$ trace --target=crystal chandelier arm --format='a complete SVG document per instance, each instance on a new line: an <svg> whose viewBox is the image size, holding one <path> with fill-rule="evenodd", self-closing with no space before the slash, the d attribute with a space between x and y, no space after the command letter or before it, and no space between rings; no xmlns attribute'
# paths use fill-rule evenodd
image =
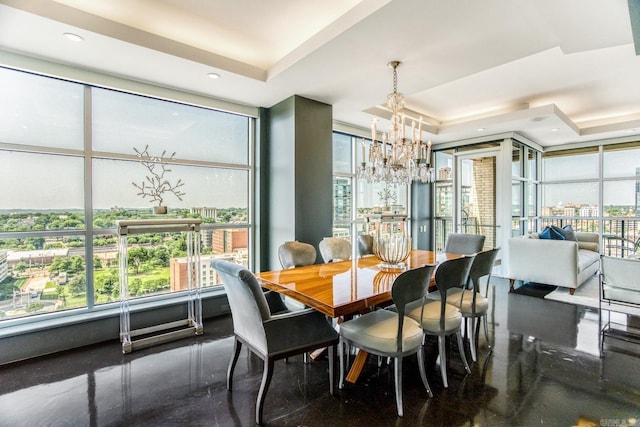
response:
<svg viewBox="0 0 640 427"><path fill-rule="evenodd" d="M388 131L382 133L382 141L377 140L377 119L373 120L371 128L371 143L368 160L366 156L365 140L362 141L362 161L358 173L358 177L368 182L383 182L397 184L409 184L414 180L419 180L423 182L433 182L434 173L430 165L431 143L423 144L422 137L422 116L420 116L417 128L414 119L411 123L411 136L406 139L406 116L402 111L404 107L404 95L397 91L398 77L396 68L400 65L400 61L391 61L387 65L393 69L393 92L387 96L387 109L391 112L390 125Z"/></svg>

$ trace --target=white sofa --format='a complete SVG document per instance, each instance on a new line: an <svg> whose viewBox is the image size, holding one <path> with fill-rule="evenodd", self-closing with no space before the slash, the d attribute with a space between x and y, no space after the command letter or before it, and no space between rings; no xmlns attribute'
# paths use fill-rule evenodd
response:
<svg viewBox="0 0 640 427"><path fill-rule="evenodd" d="M511 291L515 280L553 285L569 288L570 294L598 271L600 258L599 249L599 234L591 233L575 232L577 241L540 239L536 232L525 236L510 238L508 246L508 261L507 276L510 280Z"/></svg>

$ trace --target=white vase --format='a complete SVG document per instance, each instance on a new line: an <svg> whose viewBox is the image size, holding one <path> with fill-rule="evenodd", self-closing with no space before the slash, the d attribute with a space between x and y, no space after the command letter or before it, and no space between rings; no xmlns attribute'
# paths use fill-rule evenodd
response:
<svg viewBox="0 0 640 427"><path fill-rule="evenodd" d="M403 234L394 234L380 233L379 235L374 237L374 254L382 261L381 268L396 269L404 267L404 262L408 257L411 250L411 238Z"/></svg>

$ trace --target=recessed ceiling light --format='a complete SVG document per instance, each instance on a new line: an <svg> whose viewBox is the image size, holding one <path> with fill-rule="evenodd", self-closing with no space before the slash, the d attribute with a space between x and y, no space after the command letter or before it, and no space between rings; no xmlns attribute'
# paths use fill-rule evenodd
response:
<svg viewBox="0 0 640 427"><path fill-rule="evenodd" d="M212 79L219 79L221 77L220 74L212 72L210 73L208 73L208 77Z"/></svg>
<svg viewBox="0 0 640 427"><path fill-rule="evenodd" d="M483 127L481 127L476 130L478 131L485 131L485 128Z"/></svg>
<svg viewBox="0 0 640 427"><path fill-rule="evenodd" d="M80 42L84 41L84 38L77 34L68 32L63 35L69 40L75 42Z"/></svg>
<svg viewBox="0 0 640 427"><path fill-rule="evenodd" d="M559 130L559 128L552 128L551 131L554 132L558 132Z"/></svg>

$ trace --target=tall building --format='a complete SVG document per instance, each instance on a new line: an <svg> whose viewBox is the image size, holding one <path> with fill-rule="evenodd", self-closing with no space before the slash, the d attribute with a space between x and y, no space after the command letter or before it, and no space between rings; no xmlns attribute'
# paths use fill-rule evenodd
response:
<svg viewBox="0 0 640 427"><path fill-rule="evenodd" d="M201 229L200 232L200 236L201 244L203 248L211 248L213 239L212 238L213 234L213 230L209 229Z"/></svg>
<svg viewBox="0 0 640 427"><path fill-rule="evenodd" d="M334 177L334 194L333 192L334 200L334 220L347 220L351 219L351 188L350 179L344 178Z"/></svg>

